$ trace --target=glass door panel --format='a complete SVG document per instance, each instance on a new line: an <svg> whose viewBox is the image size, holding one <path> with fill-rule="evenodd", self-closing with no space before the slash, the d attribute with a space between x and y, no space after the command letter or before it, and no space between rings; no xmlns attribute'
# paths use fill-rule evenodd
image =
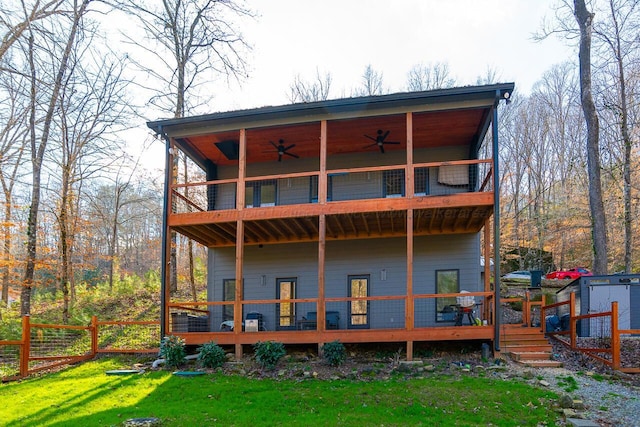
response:
<svg viewBox="0 0 640 427"><path fill-rule="evenodd" d="M368 314L369 304L368 300L358 300L349 302L349 328L369 328L369 318ZM349 297L369 297L369 275L366 276L349 276Z"/></svg>

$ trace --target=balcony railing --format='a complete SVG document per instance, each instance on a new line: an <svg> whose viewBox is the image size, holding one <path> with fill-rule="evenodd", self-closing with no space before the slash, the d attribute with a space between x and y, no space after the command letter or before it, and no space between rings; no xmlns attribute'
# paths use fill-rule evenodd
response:
<svg viewBox="0 0 640 427"><path fill-rule="evenodd" d="M411 168L404 166L385 166L329 170L326 178L326 203L370 199L441 196L461 193L493 191L491 176L492 172L490 159L483 160L468 160L414 164ZM319 172L305 172L254 177L246 177L245 182L245 193L244 208L253 208L317 203L319 199ZM238 179L222 179L212 181L172 185L172 213L177 214L218 210L236 210ZM409 194L406 177L409 172L413 173L413 193Z"/></svg>
<svg viewBox="0 0 640 427"><path fill-rule="evenodd" d="M472 316L486 326L492 324L492 292L470 292L468 293L430 294L414 295L411 302L414 315L412 325L406 325L407 295L399 295L359 297L329 297L324 299L325 317L325 330L355 330L416 329L455 326L460 319L463 325L472 325L467 316L461 319L457 317L456 297L474 297L475 303ZM318 330L318 298L298 298L291 299L247 300L241 301L242 311L241 322L244 332L305 332ZM174 302L169 304L170 321L169 330L173 333L226 333L234 330L235 301L216 301L214 302Z"/></svg>

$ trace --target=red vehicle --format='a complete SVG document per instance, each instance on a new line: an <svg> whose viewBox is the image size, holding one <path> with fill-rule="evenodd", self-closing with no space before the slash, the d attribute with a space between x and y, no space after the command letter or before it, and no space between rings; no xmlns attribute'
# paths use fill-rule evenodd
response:
<svg viewBox="0 0 640 427"><path fill-rule="evenodd" d="M557 279L564 280L568 279L573 280L583 276L590 276L594 275L586 268L582 267L572 268L573 269L555 271L548 273L546 276L547 279Z"/></svg>

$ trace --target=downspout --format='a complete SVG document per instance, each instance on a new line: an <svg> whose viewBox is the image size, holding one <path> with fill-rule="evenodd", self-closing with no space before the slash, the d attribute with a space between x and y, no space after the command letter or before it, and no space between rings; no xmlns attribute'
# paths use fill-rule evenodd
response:
<svg viewBox="0 0 640 427"><path fill-rule="evenodd" d="M167 265L168 261L167 256L167 235L169 204L169 188L171 168L170 167L170 142L168 137L163 134L161 124L158 128L158 134L162 136L165 140L166 151L165 160L165 173L164 192L163 203L162 226L161 262L161 270L160 274L161 278L161 300L160 323L160 338L163 339L167 331L165 331L165 324L167 316L166 309L166 292L167 288L166 277Z"/></svg>
<svg viewBox="0 0 640 427"><path fill-rule="evenodd" d="M494 333L494 352L500 352L501 307L500 304L500 224L500 191L499 168L498 107L501 96L499 89L496 93L496 100L493 110L492 137L493 171L494 210L494 302L495 306Z"/></svg>

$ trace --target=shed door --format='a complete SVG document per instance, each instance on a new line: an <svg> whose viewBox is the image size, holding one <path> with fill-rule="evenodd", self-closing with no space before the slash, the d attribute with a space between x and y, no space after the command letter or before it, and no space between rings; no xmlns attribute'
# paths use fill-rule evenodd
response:
<svg viewBox="0 0 640 427"><path fill-rule="evenodd" d="M618 311L619 315L618 324L619 329L630 329L630 287L627 285L618 285L614 286L590 286L590 294L589 313L606 312L611 310L611 301L618 301ZM598 319L591 319L590 328L590 336L601 336L604 334L598 330L603 327L597 324ZM610 336L608 331L604 336Z"/></svg>

